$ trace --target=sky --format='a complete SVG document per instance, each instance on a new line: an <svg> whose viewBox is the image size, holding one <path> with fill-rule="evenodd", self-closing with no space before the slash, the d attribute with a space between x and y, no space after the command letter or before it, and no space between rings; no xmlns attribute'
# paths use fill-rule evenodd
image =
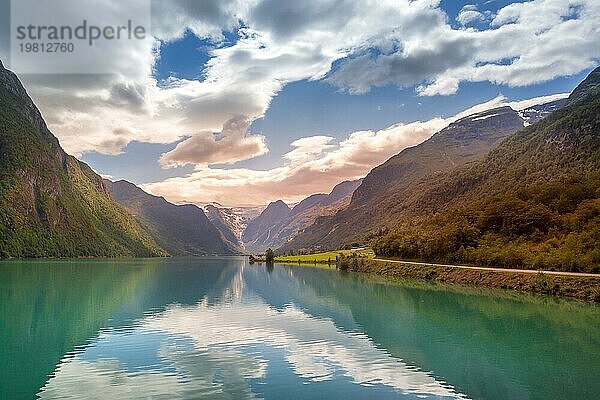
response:
<svg viewBox="0 0 600 400"><path fill-rule="evenodd" d="M293 203L313 193L329 191L340 181L360 178L394 154L423 141L453 121L472 112L507 104L518 108L566 95L597 65L600 57L600 2L596 0L469 1L403 0L248 0L159 0L147 4L151 13L151 33L144 42L120 42L105 47L101 56L86 61L112 72L108 74L20 74L21 79L65 150L88 163L95 171L112 179L125 179L174 202L203 204L214 201L231 206L263 205L278 199ZM68 9L100 17L119 6L112 2L63 0L53 11L58 19ZM10 69L9 30L10 1L0 0L0 58ZM143 5L148 0L129 0L123 3Z"/></svg>

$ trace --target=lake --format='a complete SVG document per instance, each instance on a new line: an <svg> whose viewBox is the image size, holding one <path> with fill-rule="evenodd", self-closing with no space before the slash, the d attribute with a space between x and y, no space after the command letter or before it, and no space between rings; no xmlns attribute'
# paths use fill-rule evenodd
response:
<svg viewBox="0 0 600 400"><path fill-rule="evenodd" d="M409 281L387 282L381 278L314 267L249 265L245 258L223 257L126 260L45 260L0 262L0 399L80 399L85 398L130 399L149 398L182 399L582 399L600 398L600 308L593 304L515 293Z"/></svg>

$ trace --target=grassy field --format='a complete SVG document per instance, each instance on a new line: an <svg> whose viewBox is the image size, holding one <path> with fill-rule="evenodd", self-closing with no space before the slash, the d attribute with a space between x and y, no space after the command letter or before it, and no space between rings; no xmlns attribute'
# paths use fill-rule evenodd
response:
<svg viewBox="0 0 600 400"><path fill-rule="evenodd" d="M335 263L336 256L342 255L342 254L347 256L353 254L355 254L369 258L374 258L374 253L369 249L358 249L354 250L341 250L326 252L302 255L287 256L277 257L275 259L276 262L298 262L299 259L301 263L311 263L315 261L315 260L319 263L328 262L328 259Z"/></svg>

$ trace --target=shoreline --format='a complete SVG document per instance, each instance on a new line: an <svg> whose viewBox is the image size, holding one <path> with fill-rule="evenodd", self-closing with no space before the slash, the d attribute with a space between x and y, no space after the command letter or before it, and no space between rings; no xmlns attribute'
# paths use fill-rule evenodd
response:
<svg viewBox="0 0 600 400"><path fill-rule="evenodd" d="M542 273L546 275L573 276L571 277L600 277L600 273L573 272L565 271L542 270L526 269L503 268L491 267L486 267L463 265L458 265L434 263L390 259L374 258L373 261L388 262L409 265L415 265L462 269L478 271L509 272L529 274L538 274Z"/></svg>
<svg viewBox="0 0 600 400"><path fill-rule="evenodd" d="M491 269L493 270L470 268L459 268L447 266L426 265L394 262L393 260L362 260L355 262L349 262L347 270L351 271L367 273L397 278L419 279L423 280L510 290L562 297L568 297L593 302L600 302L600 276L583 276L548 274L543 272Z"/></svg>
<svg viewBox="0 0 600 400"><path fill-rule="evenodd" d="M392 278L398 278L472 286L507 290L583 300L590 302L600 303L600 275L554 273L555 271L518 270L512 269L466 267L392 260L357 258L346 258L342 264L336 267L340 270L372 274ZM275 259L275 263L279 264L313 266L317 264L326 266L328 262L303 262L299 263L291 262L279 262ZM257 264L265 261L257 259ZM330 267L336 268L335 262Z"/></svg>

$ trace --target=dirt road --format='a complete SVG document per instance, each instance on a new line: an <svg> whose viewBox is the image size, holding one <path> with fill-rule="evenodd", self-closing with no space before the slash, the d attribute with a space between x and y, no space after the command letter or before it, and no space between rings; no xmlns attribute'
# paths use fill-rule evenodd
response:
<svg viewBox="0 0 600 400"><path fill-rule="evenodd" d="M414 262L386 259L376 258L373 260L379 261L411 265L419 265L441 267L448 267L453 268L475 270L502 272L512 272L534 274L541 273L551 275L571 276L578 277L596 277L600 278L600 274L590 273L565 272L559 271L531 270L499 268L487 267L480 267L456 265L442 264L432 263Z"/></svg>

